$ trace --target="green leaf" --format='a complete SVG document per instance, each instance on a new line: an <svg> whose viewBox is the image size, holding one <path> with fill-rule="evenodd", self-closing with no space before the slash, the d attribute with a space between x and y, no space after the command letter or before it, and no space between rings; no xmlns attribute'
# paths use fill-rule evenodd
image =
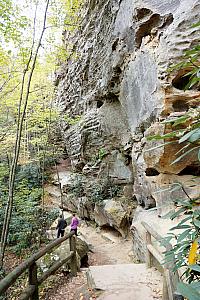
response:
<svg viewBox="0 0 200 300"><path fill-rule="evenodd" d="M189 200L183 199L175 199L174 201L179 204L186 207L190 207L191 206L192 208L191 202Z"/></svg>
<svg viewBox="0 0 200 300"><path fill-rule="evenodd" d="M174 209L170 211L163 216L162 215L162 219L172 219L170 218L174 215L175 211Z"/></svg>
<svg viewBox="0 0 200 300"><path fill-rule="evenodd" d="M178 270L179 268L183 266L183 262L181 261L179 262L174 266L173 271L174 272Z"/></svg>
<svg viewBox="0 0 200 300"><path fill-rule="evenodd" d="M194 68L194 69L184 75L183 77L186 77L187 76L196 74L198 72L199 68Z"/></svg>
<svg viewBox="0 0 200 300"><path fill-rule="evenodd" d="M179 144L183 142L184 142L190 138L190 136L198 130L198 128L194 129L190 131L184 135L179 139Z"/></svg>
<svg viewBox="0 0 200 300"><path fill-rule="evenodd" d="M191 143L196 141L200 139L200 128L197 128L195 132L190 136L188 140L191 142Z"/></svg>
<svg viewBox="0 0 200 300"><path fill-rule="evenodd" d="M185 297L190 300L199 300L200 298L200 293L193 287L192 287L188 284L182 283L182 282L178 284L178 291Z"/></svg>
<svg viewBox="0 0 200 300"><path fill-rule="evenodd" d="M198 77L193 77L185 87L184 90L190 89L192 87L197 83L200 81Z"/></svg>
<svg viewBox="0 0 200 300"><path fill-rule="evenodd" d="M175 117L173 118L167 119L162 121L161 124L168 124L173 123L180 118Z"/></svg>
<svg viewBox="0 0 200 300"><path fill-rule="evenodd" d="M190 286L199 290L200 290L200 282L192 282L190 285Z"/></svg>
<svg viewBox="0 0 200 300"><path fill-rule="evenodd" d="M173 161L170 165L172 165L178 162L183 158L193 151L200 147L200 146L196 146L198 147L195 147L191 149L190 149L183 154Z"/></svg>
<svg viewBox="0 0 200 300"><path fill-rule="evenodd" d="M180 124L183 124L187 122L191 117L187 115L183 116L182 116L175 120L173 125L172 126L174 127Z"/></svg>
<svg viewBox="0 0 200 300"><path fill-rule="evenodd" d="M166 71L171 72L176 69L180 69L183 68L185 63L183 62L181 62L175 65L173 65L169 68L168 69L168 70Z"/></svg>
<svg viewBox="0 0 200 300"><path fill-rule="evenodd" d="M178 183L180 182L177 182L173 183L171 190L171 192L178 191L176 190L182 189L182 184Z"/></svg>
<svg viewBox="0 0 200 300"><path fill-rule="evenodd" d="M191 26L191 28L195 28L200 26L200 21L196 23Z"/></svg>
<svg viewBox="0 0 200 300"><path fill-rule="evenodd" d="M182 229L186 229L190 228L191 230L191 226L189 225L179 225L175 226L169 229L171 230Z"/></svg>
<svg viewBox="0 0 200 300"><path fill-rule="evenodd" d="M183 152L185 152L186 149L191 146L189 143L187 144L183 147L177 152L176 151L176 156Z"/></svg>
<svg viewBox="0 0 200 300"><path fill-rule="evenodd" d="M186 208L185 207L181 207L180 209L172 214L170 218L173 220L173 219L177 217L182 213L186 211Z"/></svg>
<svg viewBox="0 0 200 300"><path fill-rule="evenodd" d="M179 243L187 237L190 233L191 229L188 229L182 233L178 236L177 242Z"/></svg>
<svg viewBox="0 0 200 300"><path fill-rule="evenodd" d="M200 273L200 265L194 264L196 265L189 265L188 267L192 270L196 271Z"/></svg>
<svg viewBox="0 0 200 300"><path fill-rule="evenodd" d="M190 216L188 217L187 217L181 221L178 225L181 225L188 221L192 219L192 217Z"/></svg>
<svg viewBox="0 0 200 300"><path fill-rule="evenodd" d="M166 134L162 135L157 135L149 136L148 135L147 140L163 140L163 139L176 137L176 133L177 135L176 131L172 131L174 132L170 132Z"/></svg>
<svg viewBox="0 0 200 300"><path fill-rule="evenodd" d="M196 219L193 221L195 223L193 224L199 228L200 228L200 221Z"/></svg>
<svg viewBox="0 0 200 300"><path fill-rule="evenodd" d="M159 239L159 242L161 246L165 246L165 247L169 245L170 241L173 239L173 235L166 237L161 239L160 241Z"/></svg>
<svg viewBox="0 0 200 300"><path fill-rule="evenodd" d="M169 144L176 143L174 142L165 142L167 143L163 143L161 144L146 150L143 152L148 152L154 150L165 146Z"/></svg>

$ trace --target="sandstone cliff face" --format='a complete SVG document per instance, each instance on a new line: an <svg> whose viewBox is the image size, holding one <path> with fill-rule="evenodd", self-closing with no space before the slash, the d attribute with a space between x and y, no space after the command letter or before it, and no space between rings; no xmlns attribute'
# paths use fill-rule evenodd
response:
<svg viewBox="0 0 200 300"><path fill-rule="evenodd" d="M158 214L163 214L162 210L170 201L170 196L184 195L181 189L167 190L170 184L181 182L191 196L198 193L191 181L192 176L199 172L196 153L176 164L171 165L179 148L173 144L150 151L147 149L158 146L160 142L147 142L147 135L166 132L171 129L158 121L181 114L194 104L191 100L200 97L200 92L196 90L184 91L183 87L185 78L183 73L167 73L170 64L179 62L185 49L195 45L199 40L199 28L190 28L193 23L199 21L200 5L199 0L90 0L86 6L83 20L80 28L73 37L64 32L64 43L72 48L72 54L58 75L59 80L57 101L62 114L66 114L71 117L80 116L80 121L74 125L70 125L66 122L62 123L63 135L66 144L66 148L74 169L82 173L92 181L97 181L107 176L113 180L114 184L121 185L124 196L128 190L129 201L133 203L135 198L138 203L146 208L158 206ZM156 193L164 187L166 191Z"/></svg>

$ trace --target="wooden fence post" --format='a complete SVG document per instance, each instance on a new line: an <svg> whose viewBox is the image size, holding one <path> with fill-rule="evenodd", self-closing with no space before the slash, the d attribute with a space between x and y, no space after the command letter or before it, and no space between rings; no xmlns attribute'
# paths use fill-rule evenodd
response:
<svg viewBox="0 0 200 300"><path fill-rule="evenodd" d="M38 286L37 271L37 266L35 262L29 267L29 285L31 285L35 287L34 291L31 297L29 298L32 300L39 300Z"/></svg>
<svg viewBox="0 0 200 300"><path fill-rule="evenodd" d="M146 258L147 268L151 268L152 266L152 261L151 252L148 250L147 245L151 244L151 235L147 230L146 235Z"/></svg>
<svg viewBox="0 0 200 300"><path fill-rule="evenodd" d="M70 263L70 267L72 275L75 276L77 275L77 265L76 250L76 240L74 236L73 236L71 237L70 238L70 251L73 251L74 253L71 259Z"/></svg>
<svg viewBox="0 0 200 300"><path fill-rule="evenodd" d="M162 300L169 300L168 289L166 279L164 273L163 275L163 287L162 296Z"/></svg>

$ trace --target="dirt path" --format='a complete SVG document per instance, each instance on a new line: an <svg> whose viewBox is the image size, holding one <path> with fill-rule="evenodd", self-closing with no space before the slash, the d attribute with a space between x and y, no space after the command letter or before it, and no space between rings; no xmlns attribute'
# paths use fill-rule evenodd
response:
<svg viewBox="0 0 200 300"><path fill-rule="evenodd" d="M116 231L107 229L99 231L91 227L84 224L80 230L82 236L92 247L93 254L89 255L89 265L93 265L116 264L120 264L133 262L133 259L131 255L131 251L132 243L131 238L125 239L119 236Z"/></svg>
<svg viewBox="0 0 200 300"><path fill-rule="evenodd" d="M128 263L133 262L133 258L130 256L131 248L131 239L125 240L124 238L117 236L117 233L115 231L105 230L100 231L92 226L87 226L84 222L79 229L78 233L82 239L83 239L90 245L91 251L88 256L89 256L89 265L98 265L113 264ZM50 278L47 282L47 286L43 292L42 300L89 300L96 299L96 294L92 291L88 290L88 297L83 296L81 291L81 287L87 283L86 274L85 270L80 271L76 277L71 277L62 273L58 273Z"/></svg>

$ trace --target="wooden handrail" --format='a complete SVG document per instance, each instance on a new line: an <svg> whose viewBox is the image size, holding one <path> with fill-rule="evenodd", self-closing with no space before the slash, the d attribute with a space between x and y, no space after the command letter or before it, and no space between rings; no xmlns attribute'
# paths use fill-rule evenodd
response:
<svg viewBox="0 0 200 300"><path fill-rule="evenodd" d="M182 300L185 298L184 297L176 292L176 286L177 284L180 280L179 276L178 271L172 272L172 264L163 264L164 262L164 257L163 253L153 246L151 237L153 236L156 240L156 241L161 242L162 239L162 244L165 248L168 251L172 249L172 245L168 241L164 240L162 236L157 233L154 228L153 228L148 224L144 221L143 221L141 222L146 231L146 248L147 252L146 255L147 267L151 267L152 265L152 256L156 258L156 259L162 267L163 269L164 276L163 289L163 300Z"/></svg>
<svg viewBox="0 0 200 300"><path fill-rule="evenodd" d="M71 268L72 275L76 275L77 270L76 253L76 247L75 238L72 236L76 233L73 231L63 237L57 239L50 243L42 249L37 252L23 262L12 271L4 278L0 282L0 296L16 281L18 277L22 274L29 268L29 285L21 295L20 300L31 299L39 299L39 296L34 296L33 298L29 298L35 293L38 294L38 286L45 280L54 272L58 269L65 263L70 260ZM50 252L57 246L63 243L66 239L70 239L70 255L64 259L60 260L53 265L38 279L37 276L37 267L35 262L40 258L46 254Z"/></svg>
<svg viewBox="0 0 200 300"><path fill-rule="evenodd" d="M45 272L42 275L38 280L38 285L39 285L44 281L53 273L60 268L63 264L69 262L73 255L73 251L71 251L70 255L66 257L66 258L62 260L57 262L53 265ZM34 292L33 287L34 287L33 285L29 285L24 291L19 298L19 300L24 300L29 299L29 298L33 293Z"/></svg>

